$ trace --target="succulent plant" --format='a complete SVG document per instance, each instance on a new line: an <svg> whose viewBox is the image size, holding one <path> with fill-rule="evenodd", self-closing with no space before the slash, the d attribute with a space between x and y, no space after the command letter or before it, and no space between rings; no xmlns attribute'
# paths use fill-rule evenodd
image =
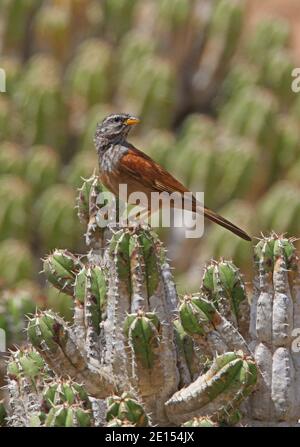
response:
<svg viewBox="0 0 300 447"><path fill-rule="evenodd" d="M31 203L31 191L30 186L17 176L7 175L2 175L0 182L0 199L2 203L0 222L0 231L2 240L9 237L24 238L28 235L29 227L28 216L27 218L28 208Z"/></svg>
<svg viewBox="0 0 300 447"><path fill-rule="evenodd" d="M10 141L3 141L0 145L0 173L1 175L5 174L20 175L23 170L24 166L24 156L21 147L17 144Z"/></svg>
<svg viewBox="0 0 300 447"><path fill-rule="evenodd" d="M33 349L29 347L16 351L12 354L7 367L9 406L7 420L10 426L31 426L35 427L40 426L50 427L55 426L64 426L68 427L75 426L89 426L94 425L94 421L92 405L83 387L69 379L64 380L54 376L53 372L51 372L40 355Z"/></svg>
<svg viewBox="0 0 300 447"><path fill-rule="evenodd" d="M112 396L107 399L107 407L106 418L108 422L116 420L133 424L134 426L139 427L148 426L148 417L145 413L143 406L136 399L132 394L125 392L120 396Z"/></svg>
<svg viewBox="0 0 300 447"><path fill-rule="evenodd" d="M299 265L292 240L274 234L261 240L255 247L256 275L253 296L249 303L241 274L232 262L224 260L212 262L205 268L200 292L178 299L167 258L161 243L151 229L142 227L128 228L108 225L100 244L97 236L88 240L90 250L87 255L74 255L66 250L56 250L44 260L44 273L51 284L74 300L74 314L71 326L51 310L39 310L30 318L27 331L30 342L44 360L42 366L31 365L25 376L41 385L32 395L30 388L18 387L19 392L25 393L23 415L19 415L12 391L13 381L19 380L19 372L14 372L17 362L13 359L8 371L11 408L7 421L9 425L76 426L105 425L112 426L142 426L156 424L170 424L189 426L204 426L245 424L252 425L275 425L283 420L286 425L296 425L298 398L294 390L298 383L299 376L297 357L291 346L294 328L297 328ZM92 218L96 230L100 208L95 207L94 198L102 191L97 179L93 177L84 183L79 195L79 216L88 224ZM50 384L40 372L46 368L51 377ZM42 409L37 395L43 395ZM270 323L263 315L270 314Z"/></svg>
<svg viewBox="0 0 300 447"><path fill-rule="evenodd" d="M26 154L25 166L23 174L28 183L31 185L35 194L39 193L53 184L57 182L60 171L60 160L56 151L50 147L46 146L32 146Z"/></svg>
<svg viewBox="0 0 300 447"><path fill-rule="evenodd" d="M269 54L270 50L275 51L280 50L286 47L290 38L290 27L287 21L278 18L277 20L266 19L259 22L256 27L251 38L248 43L248 55L249 59L259 66L264 67L267 63L266 58L266 54Z"/></svg>
<svg viewBox="0 0 300 447"><path fill-rule="evenodd" d="M151 125L158 128L170 126L173 117L172 112L175 100L175 78L171 66L167 60L157 58L153 56L146 59L142 58L136 59L134 64L124 72L120 80L120 101L122 104L126 103L128 108L140 116ZM140 78L136 79L137 71Z"/></svg>
<svg viewBox="0 0 300 447"><path fill-rule="evenodd" d="M279 231L288 231L297 234L299 226L298 225L298 218L300 210L298 196L299 198L299 189L294 184L287 181L282 181L277 183L267 191L267 192L261 199L258 204L259 216L259 224L263 231L269 228L275 228ZM283 203L285 204L285 213L279 213L278 206Z"/></svg>
<svg viewBox="0 0 300 447"><path fill-rule="evenodd" d="M18 287L14 288L0 290L0 328L4 330L6 334L6 343L7 347L11 347L14 344L21 344L25 338L25 328L27 324L26 315L33 314L35 311L37 306L43 306L43 298L40 290L34 282L28 281L23 281L18 284Z"/></svg>
<svg viewBox="0 0 300 447"><path fill-rule="evenodd" d="M17 139L19 131L19 117L16 111L15 105L9 97L1 94L0 99L0 135L1 141L6 140L13 139L14 142Z"/></svg>
<svg viewBox="0 0 300 447"><path fill-rule="evenodd" d="M27 54L28 50L26 46L27 45L28 33L27 23L30 21L37 9L41 5L41 0L2 0L0 8L1 14L4 19L3 21L5 25L4 27L2 39L7 51L16 52L21 52L22 56Z"/></svg>
<svg viewBox="0 0 300 447"><path fill-rule="evenodd" d="M74 316L72 327L51 310L39 311L30 319L28 326L29 340L44 359L51 370L64 379L71 378L79 383L83 382L87 393L97 399L108 398L106 419L110 424L129 423L136 425L146 425L150 423L183 423L196 415L207 414L208 408L216 420L229 422L233 420L242 401L248 396L256 380L256 368L245 340L225 316L224 308L217 299L218 311L213 303L200 295L184 299L178 309L181 322L173 326L178 304L177 294L163 247L155 234L148 228L108 228L112 238L103 242L104 254L99 256L98 239L91 240L91 250L87 256L76 256L65 250L56 250L44 260L44 272L50 283L64 293L74 298ZM221 263L216 274L216 291L235 304L229 311L231 321L238 313L238 304L245 299L243 286L238 272L231 263ZM73 402L67 402L71 407L66 409L64 403L55 404L44 419L38 416L39 420L46 425L68 425L70 420L75 424L92 423L88 416L77 412ZM85 183L80 193L79 206L80 215L88 222L95 214L95 209L90 207L90 188L96 180ZM191 373L197 364L201 375L197 378L192 378ZM206 339L210 348L199 356ZM190 347L184 339L184 330L190 335ZM193 390L202 397L193 401ZM219 274L222 278L223 293L219 287ZM186 387L178 391L179 383ZM207 294L211 291L206 280ZM35 415L34 424L38 423Z"/></svg>
<svg viewBox="0 0 300 447"><path fill-rule="evenodd" d="M33 56L28 63L24 74L18 85L15 95L15 99L22 116L23 133L25 140L28 144L44 144L49 145L58 149L62 148L65 141L66 121L65 107L63 98L61 94L61 82L60 67L56 60L49 56L39 54Z"/></svg>
<svg viewBox="0 0 300 447"><path fill-rule="evenodd" d="M104 0L103 5L103 21L108 37L112 40L117 40L125 34L130 28L132 24L135 10L137 2L136 0Z"/></svg>
<svg viewBox="0 0 300 447"><path fill-rule="evenodd" d="M256 425L276 425L282 422L288 425L296 425L299 418L298 412L299 408L299 351L296 338L299 332L299 261L295 252L294 240L273 234L259 241L255 248L255 256L256 270L255 287L251 307L251 314L250 333L253 340L251 345L257 365L261 372L262 379L250 400L250 416Z"/></svg>
<svg viewBox="0 0 300 447"><path fill-rule="evenodd" d="M91 152L83 150L77 153L73 158L69 165L67 165L64 171L64 176L68 184L74 187L80 187L82 184L82 180L88 178L93 171L97 165L97 157L95 151Z"/></svg>
<svg viewBox="0 0 300 447"><path fill-rule="evenodd" d="M75 196L72 188L62 184L54 184L43 192L39 197L35 204L35 214L38 218L39 223L38 226L37 231L43 245L48 248L53 249L64 241L67 245L70 248L74 247L79 235L79 227L76 218L76 214L74 208L74 202Z"/></svg>
<svg viewBox="0 0 300 447"><path fill-rule="evenodd" d="M51 4L44 3L37 13L34 19L34 26L35 38L38 43L39 49L45 51L50 50L54 56L61 60L65 60L70 50L71 30L71 12L67 5L59 4Z"/></svg>
<svg viewBox="0 0 300 447"><path fill-rule="evenodd" d="M21 59L16 56L3 56L2 54L1 61L1 67L5 72L5 88L6 92L5 93L9 95L11 97L13 96L14 88L16 87L17 83L19 80L21 73L22 66L21 65Z"/></svg>
<svg viewBox="0 0 300 447"><path fill-rule="evenodd" d="M90 107L99 103L107 101L110 97L111 91L111 51L108 45L100 39L93 38L84 41L79 48L67 70L66 75L66 80L68 87L68 94L70 106L75 110L70 112L78 115L78 108L81 113L85 113Z"/></svg>
<svg viewBox="0 0 300 447"><path fill-rule="evenodd" d="M0 269L1 267L0 283L6 287L15 286L17 282L26 279L31 279L34 277L35 269L35 261L28 245L25 243L15 239L6 239L0 243Z"/></svg>

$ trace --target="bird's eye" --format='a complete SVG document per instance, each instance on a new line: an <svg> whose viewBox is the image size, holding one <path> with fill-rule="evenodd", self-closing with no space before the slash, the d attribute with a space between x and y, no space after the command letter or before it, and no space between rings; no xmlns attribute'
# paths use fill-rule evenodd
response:
<svg viewBox="0 0 300 447"><path fill-rule="evenodd" d="M121 117L117 116L119 117L115 117L115 122L118 122L116 123L121 122L122 118L121 120Z"/></svg>

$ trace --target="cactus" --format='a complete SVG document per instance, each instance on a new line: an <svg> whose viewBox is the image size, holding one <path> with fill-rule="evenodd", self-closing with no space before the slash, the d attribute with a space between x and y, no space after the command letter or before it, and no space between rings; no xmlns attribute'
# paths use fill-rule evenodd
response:
<svg viewBox="0 0 300 447"><path fill-rule="evenodd" d="M9 406L7 420L10 426L51 426L90 426L95 424L91 401L89 399L83 387L69 379L64 380L54 376L53 372L48 368L40 355L33 349L29 347L16 351L12 354L7 366Z"/></svg>
<svg viewBox="0 0 300 447"><path fill-rule="evenodd" d="M236 238L232 238L231 235L227 236L224 231L212 226L207 233L207 237L203 245L203 252L199 255L199 261L205 261L209 256L211 252L214 252L216 257L224 257L235 260L233 261L241 267L239 268L245 267L249 273L249 259L252 255L252 251L251 246L243 244ZM221 209L222 215L230 215L235 222L239 222L240 225L249 228L251 234L257 234L258 229L260 228L255 219L252 206L247 201L237 200L232 200L227 206Z"/></svg>
<svg viewBox="0 0 300 447"><path fill-rule="evenodd" d="M290 38L290 29L289 25L287 21L280 19L275 20L264 20L258 23L248 44L248 53L249 59L261 67L265 66L266 62L266 54L268 54L270 50L275 51L280 50L286 47Z"/></svg>
<svg viewBox="0 0 300 447"><path fill-rule="evenodd" d="M158 423L184 423L192 417L207 414L208 408L215 421L230 423L235 420L240 404L250 393L256 380L256 369L246 342L235 326L226 317L220 299L209 301L200 294L193 297L186 297L178 308L180 320L173 324L178 306L177 294L163 247L151 229L141 227L131 228L108 227L106 236L111 235L102 245L103 255L99 255L97 239L90 244L91 250L87 256L76 256L65 250L56 250L44 260L44 273L51 284L74 299L74 314L72 327L51 310L38 311L28 322L28 338L52 371L64 380L69 378L83 384L87 393L97 400L107 398L106 423L113 426L130 424L137 426ZM46 416L41 415L36 405L26 424L37 425L93 425L91 418L81 408L77 411L76 402L63 402L54 402ZM239 273L232 264L222 262L216 272L216 293L231 302L230 318L238 315L239 304L245 300L244 291ZM80 215L87 223L95 214L102 211L90 207L90 192L95 179L86 182L80 191L79 206ZM193 388L201 398L192 403ZM201 352L206 339L210 348ZM205 280L207 295L211 292ZM180 383L186 387L178 390ZM94 194L101 192L101 187ZM201 374L198 378L197 369ZM213 302L219 307L219 312Z"/></svg>
<svg viewBox="0 0 300 447"><path fill-rule="evenodd" d="M124 392L121 396L112 396L107 399L107 407L106 418L108 422L113 421L116 419L123 422L124 421L132 423L134 426L139 427L148 426L148 417L145 412L141 404L129 393Z"/></svg>
<svg viewBox="0 0 300 447"><path fill-rule="evenodd" d="M168 127L172 120L172 110L174 106L175 96L175 79L170 65L167 60L153 57L144 61L144 58L136 59L132 67L124 73L120 80L120 91L121 103L129 103L129 109L134 110L137 114L141 116L153 126L158 128L163 127ZM137 71L139 75L138 81L136 78Z"/></svg>
<svg viewBox="0 0 300 447"><path fill-rule="evenodd" d="M249 322L249 310L244 282L243 281L239 270L235 267L233 262L223 260L219 262L212 262L206 266L203 277L202 284L203 291L208 300L212 301L216 308L230 321L236 326L243 335L247 333Z"/></svg>
<svg viewBox="0 0 300 447"><path fill-rule="evenodd" d="M40 5L41 0L4 0L1 5L0 10L4 19L3 21L5 25L3 32L3 42L6 49L12 52L18 52L23 49L23 53L28 54L28 49L26 46L28 38L28 30L27 25Z"/></svg>
<svg viewBox="0 0 300 447"><path fill-rule="evenodd" d="M37 230L40 238L44 247L52 248L53 249L64 241L67 245L70 248L74 247L75 243L78 239L79 233L78 225L75 217L76 215L74 208L74 194L72 189L65 185L55 184L43 192L39 197L35 204L35 215L38 216L37 220L39 223Z"/></svg>
<svg viewBox="0 0 300 447"><path fill-rule="evenodd" d="M14 90L20 78L21 74L21 62L19 58L15 56L2 56L1 59L1 68L5 70L6 92L10 97L12 97L14 92Z"/></svg>
<svg viewBox="0 0 300 447"><path fill-rule="evenodd" d="M190 385L174 394L171 399L166 402L166 407L168 416L171 421L177 423L182 423L187 419L203 412L210 415L218 421L221 422L228 420L234 414L242 399L251 393L256 382L256 378L257 374L255 364L250 358L245 357L242 352L228 352L225 354L221 355L215 359L207 373L201 376ZM216 403L220 408L215 412Z"/></svg>
<svg viewBox="0 0 300 447"><path fill-rule="evenodd" d="M0 182L0 199L2 203L0 226L1 240L13 236L20 239L25 238L28 234L29 226L28 217L27 219L28 208L31 203L31 191L30 186L26 184L23 180L18 177L8 175L6 176L2 176Z"/></svg>
<svg viewBox="0 0 300 447"><path fill-rule="evenodd" d="M66 166L64 173L64 177L66 178L67 183L74 187L80 187L82 183L82 179L88 178L90 174L94 170L97 163L97 158L95 152L91 153L87 151L79 151L73 158L70 164Z"/></svg>
<svg viewBox="0 0 300 447"><path fill-rule="evenodd" d="M298 196L299 198L299 190L295 185L287 181L282 181L276 183L261 199L258 204L259 216L259 223L262 230L266 230L268 228L275 228L282 232L287 230L292 233L298 231L298 227L297 220L300 212ZM285 213L279 213L278 206L283 203L287 204Z"/></svg>
<svg viewBox="0 0 300 447"><path fill-rule="evenodd" d="M106 216L107 210L105 205L109 206L111 211L111 217L113 221L118 222L119 220L119 204L118 199L111 201L111 199L107 197L108 203L103 202L101 203L97 201L99 194L107 192L100 182L98 176L94 175L93 176L85 180L80 189L77 201L77 207L79 220L85 225L86 225L85 240L87 246L103 248L107 237L107 233L111 233L106 227L106 225L98 225L98 223L104 224L110 216ZM102 218L105 222L100 222Z"/></svg>
<svg viewBox="0 0 300 447"><path fill-rule="evenodd" d="M242 90L240 94L233 97L232 101L229 101L222 110L220 114L220 120L223 125L229 128L235 133L252 138L260 144L270 146L274 140L275 126L275 122L277 107L277 102L270 92L254 87L246 90L247 91Z"/></svg>
<svg viewBox="0 0 300 447"><path fill-rule="evenodd" d="M17 113L15 105L10 98L5 96L1 94L0 101L0 136L1 140L7 140L12 139L15 141L18 135L20 126L19 117L18 113Z"/></svg>
<svg viewBox="0 0 300 447"><path fill-rule="evenodd" d="M269 52L268 60L265 62L265 66L262 75L262 81L266 86L270 88L276 93L283 103L283 104L287 105L294 100L294 96L293 92L291 88L291 74L294 68L292 57L285 51L282 50L280 51Z"/></svg>
<svg viewBox="0 0 300 447"><path fill-rule="evenodd" d="M73 302L72 298L68 295L64 293L59 291L53 287L49 286L45 291L47 308L51 309L57 313L61 316L67 321L72 321L74 308L73 310Z"/></svg>
<svg viewBox="0 0 300 447"><path fill-rule="evenodd" d="M20 175L24 167L24 159L23 154L19 145L15 143L8 141L3 141L0 145L0 172L1 176L4 174Z"/></svg>
<svg viewBox="0 0 300 447"><path fill-rule="evenodd" d="M255 288L251 305L251 318L250 331L252 338L252 348L254 356L263 378L250 400L250 416L254 425L275 425L281 422L291 425L296 425L299 418L298 410L299 406L299 356L297 347L292 338L297 337L299 325L299 261L295 253L294 240L273 234L257 243L255 250L256 275L254 284Z"/></svg>
<svg viewBox="0 0 300 447"><path fill-rule="evenodd" d="M63 145L65 141L65 122L66 118L64 102L60 91L61 87L61 81L60 68L55 59L45 55L35 55L29 60L24 74L18 86L15 94L16 102L21 113L24 136L28 144L45 144L60 149Z"/></svg>
<svg viewBox="0 0 300 447"><path fill-rule="evenodd" d="M0 270L1 268L0 282L6 286L12 286L16 285L18 281L25 279L33 279L34 273L35 261L28 245L23 242L13 239L6 239L0 243Z"/></svg>
<svg viewBox="0 0 300 447"><path fill-rule="evenodd" d="M74 107L74 113L78 114L78 106L85 113L90 107L98 103L104 102L109 99L111 88L111 52L109 46L104 42L98 39L90 39L85 41L78 49L76 54L66 72L66 80L68 84L68 93L70 105Z"/></svg>
<svg viewBox="0 0 300 447"><path fill-rule="evenodd" d="M129 30L131 26L133 19L137 1L135 0L104 0L103 5L103 15L104 17L103 22L105 26L107 35L111 39L117 40Z"/></svg>
<svg viewBox="0 0 300 447"><path fill-rule="evenodd" d="M6 344L9 348L12 344L22 343L24 339L24 331L27 324L26 315L34 313L37 305L43 305L43 301L41 296L41 292L35 283L28 281L24 281L19 283L18 287L13 289L5 289L0 292L0 328L6 331Z"/></svg>
<svg viewBox="0 0 300 447"><path fill-rule="evenodd" d="M58 180L60 168L60 162L59 157L55 150L49 147L45 146L32 146L26 155L26 159L24 172L24 176L33 189L36 194L42 191L47 188L53 184Z"/></svg>
<svg viewBox="0 0 300 447"><path fill-rule="evenodd" d="M41 50L50 50L56 58L63 60L66 58L68 50L70 50L71 28L71 18L70 9L64 5L44 4L39 10L34 19L34 30L36 39Z"/></svg>
<svg viewBox="0 0 300 447"><path fill-rule="evenodd" d="M255 259L257 271L252 299L248 300L241 273L229 260L213 261L205 267L200 292L178 299L166 255L161 243L151 229L142 227L129 228L108 226L99 251L99 239L91 240L88 255L74 255L66 250L56 250L44 260L44 273L52 285L74 300L74 314L71 326L51 310L39 310L30 318L27 330L34 361L15 361L22 353L15 353L8 367L8 386L11 402L7 420L9 425L59 426L140 426L171 424L187 426L207 426L244 424L253 425L296 424L298 403L298 395L294 390L299 381L298 358L291 345L298 322L299 293L299 265L292 240L274 234L261 240L255 247ZM94 217L94 231L97 226L97 214L102 210L91 206L91 191L99 181L93 177L84 183L79 195L79 214L85 223ZM24 393L21 410L15 403L15 381L19 382L18 393ZM96 197L101 191L101 184L92 192ZM32 379L38 384L32 392Z"/></svg>

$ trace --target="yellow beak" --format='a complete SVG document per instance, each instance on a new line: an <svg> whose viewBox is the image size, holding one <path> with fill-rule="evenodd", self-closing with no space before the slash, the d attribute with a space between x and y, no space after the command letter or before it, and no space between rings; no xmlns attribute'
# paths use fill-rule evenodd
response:
<svg viewBox="0 0 300 447"><path fill-rule="evenodd" d="M124 123L126 125L134 125L140 123L140 120L139 119L134 117L131 117L127 119Z"/></svg>

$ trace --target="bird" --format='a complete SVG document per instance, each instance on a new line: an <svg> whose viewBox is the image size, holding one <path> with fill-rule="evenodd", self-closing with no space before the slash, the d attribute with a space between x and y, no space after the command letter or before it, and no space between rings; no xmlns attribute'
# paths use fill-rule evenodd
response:
<svg viewBox="0 0 300 447"><path fill-rule="evenodd" d="M98 123L94 137L94 142L98 156L99 164L99 178L104 187L118 197L119 193L119 185L123 184L127 185L128 191L128 195L135 192L141 192L145 193L148 199L148 203L151 204L150 196L152 192L160 193L165 192L170 193L178 193L182 195L190 192L186 187L177 180L165 169L146 154L127 141L127 137L130 130L135 125L140 123L140 119L128 113L118 113L107 116L103 121ZM247 241L251 241L251 237L244 231L226 219L197 201L194 195L192 195L192 212L200 214L230 231L241 238ZM148 213L152 212L149 208Z"/></svg>

